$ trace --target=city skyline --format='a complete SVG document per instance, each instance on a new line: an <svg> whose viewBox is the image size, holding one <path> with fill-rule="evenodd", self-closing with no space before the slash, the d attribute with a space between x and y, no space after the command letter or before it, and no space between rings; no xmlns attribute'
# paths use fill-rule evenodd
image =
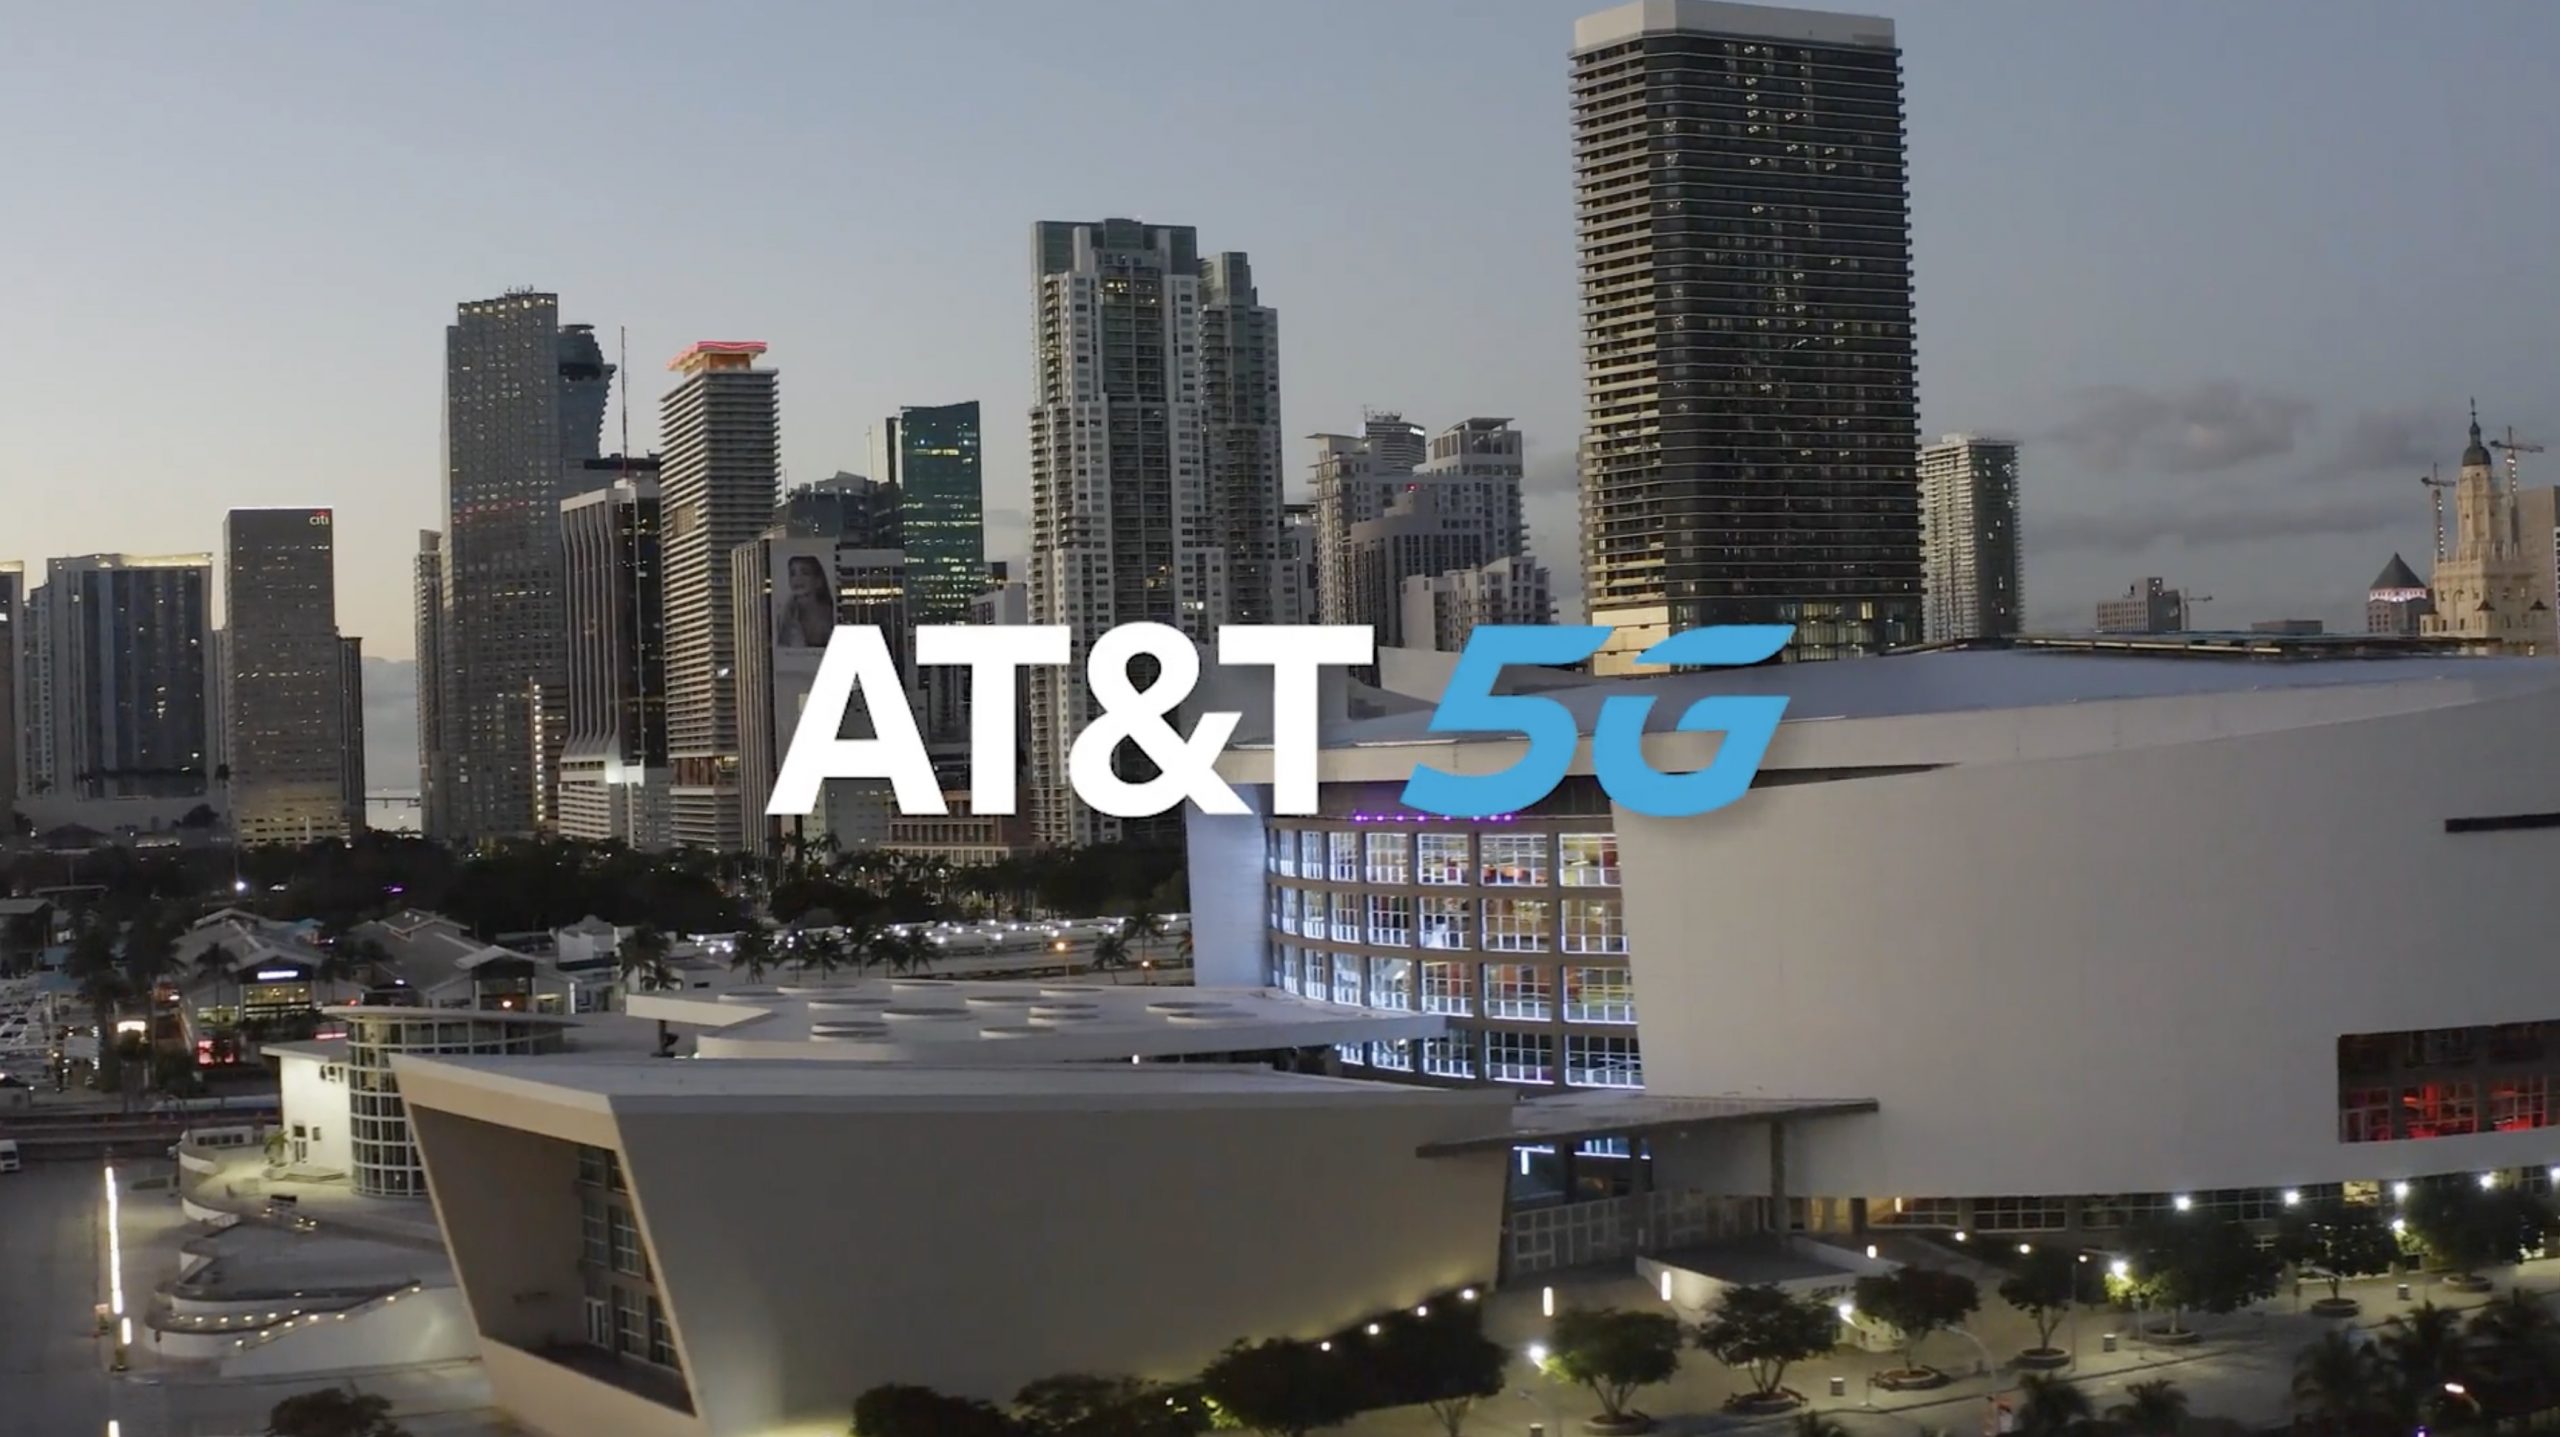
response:
<svg viewBox="0 0 2560 1437"><path fill-rule="evenodd" d="M207 550L228 506L324 504L344 515L340 624L380 659L409 654L408 553L434 517L433 332L456 298L529 282L557 288L564 312L655 356L700 333L756 332L792 355L800 406L783 458L791 483L861 464L863 427L921 393L985 399L989 558L1020 557L1029 495L1018 236L1041 213L1171 215L1255 256L1255 281L1292 316L1283 336L1287 498L1307 494L1294 439L1306 420L1374 404L1422 414L1514 413L1529 441L1531 548L1577 596L1571 453L1579 415L1564 60L1583 2L1480 11L1417 4L1381 17L1326 3L1295 8L1256 30L1278 77L1294 55L1396 76L1338 112L1309 115L1276 79L1176 79L1166 102L1221 100L1292 124L1247 124L1216 138L1221 175L1095 154L1055 164L1006 116L1058 83L998 55L984 91L944 97L902 80L823 109L759 98L776 153L720 174L714 203L796 195L748 240L776 263L702 267L646 236L602 254L577 224L524 227L520 207L459 195L470 164L569 213L660 161L670 122L635 112L627 141L563 179L539 159L490 159L496 118L468 114L470 93L405 92L372 56L462 46L468 21L374 16L276 38L254 22L222 35L178 9L147 33L114 17L50 16L48 59L107 56L206 115L198 131L305 161L314 193L205 197L193 138L156 125L138 148L112 114L32 163L58 223L25 236L34 331L81 334L83 355L140 381L91 391L32 348L0 359L31 420L0 475L11 498L71 487L98 503L30 507L10 546L32 571L54 554ZM2035 585L2029 627L2070 623L2122 573L2167 572L2221 595L2223 613L2316 613L2347 622L2378 559L2428 547L2415 473L2459 450L2461 396L2478 388L2490 427L2550 428L2560 397L2534 349L2556 302L2534 279L2551 200L2510 181L2549 168L2553 139L2535 120L2525 66L2560 17L2519 6L2427 13L2427 26L2323 25L2189 4L2109 11L1879 3L1905 49L1925 430L2013 433L2040 455L2024 511L2031 568L2106 577ZM924 45L955 22L922 10L865 10L680 47L675 11L638 6L609 43L638 80L752 66L787 78L822 39ZM899 273L897 285L841 285L845 213L919 166L982 176L923 238L862 237L856 273ZM1410 136L1393 214L1339 182L1344 139L1389 131ZM828 194L773 182L848 131L898 136ZM353 135L302 123L346 88L393 86ZM532 21L522 63L548 66L597 42L564 20ZM305 401L289 445L244 387L284 371ZM450 208L395 240L372 221L409 181ZM1064 70L1097 43L1035 11L1014 22ZM136 190L200 211L185 235L160 235L124 206ZM297 241L262 249L219 242L283 207ZM646 376L627 398L635 447L652 448L657 393ZM58 108L60 64L0 103ZM235 57L220 95L198 87L205 53ZM1378 45L1327 48L1355 20ZM135 154L112 192L88 174ZM881 104L918 123L870 124ZM2372 106L2382 87L2423 101Z"/></svg>

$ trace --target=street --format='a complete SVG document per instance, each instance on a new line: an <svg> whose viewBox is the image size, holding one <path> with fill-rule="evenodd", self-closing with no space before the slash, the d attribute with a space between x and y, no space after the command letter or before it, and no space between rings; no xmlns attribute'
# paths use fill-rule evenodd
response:
<svg viewBox="0 0 2560 1437"><path fill-rule="evenodd" d="M35 1163L0 1178L0 1313L0 1431L74 1435L104 1432L109 1411L108 1340L94 1335L94 1306L105 1298L103 1245L104 1191L100 1165L85 1162Z"/></svg>

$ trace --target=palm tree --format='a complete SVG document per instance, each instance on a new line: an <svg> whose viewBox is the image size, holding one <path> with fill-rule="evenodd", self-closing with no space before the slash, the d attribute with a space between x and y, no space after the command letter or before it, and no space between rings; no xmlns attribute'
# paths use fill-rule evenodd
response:
<svg viewBox="0 0 2560 1437"><path fill-rule="evenodd" d="M2468 1344L2459 1314L2429 1302L2408 1313L2393 1317L2378 1329L2376 1351L2388 1384L2394 1389L2401 1412L2413 1420L2430 1420L2448 1393L2474 1376Z"/></svg>
<svg viewBox="0 0 2560 1437"><path fill-rule="evenodd" d="M1152 945L1166 934L1163 917L1142 904L1122 921L1121 934L1128 944L1136 949L1141 961L1151 962Z"/></svg>
<svg viewBox="0 0 2560 1437"><path fill-rule="evenodd" d="M1196 966L1196 954L1193 929L1187 925L1178 938L1175 953L1177 964L1186 967Z"/></svg>
<svg viewBox="0 0 2560 1437"><path fill-rule="evenodd" d="M2188 1415L2189 1397L2170 1378L2131 1382L2126 1388L2127 1400L2108 1409L2107 1417L2137 1437L2172 1437L2184 1424Z"/></svg>
<svg viewBox="0 0 2560 1437"><path fill-rule="evenodd" d="M2494 1393L2501 1407L2512 1412L2530 1412L2549 1406L2560 1391L2560 1322L2536 1297L2519 1288L2475 1311L2467 1325L2482 1383Z"/></svg>
<svg viewBox="0 0 2560 1437"><path fill-rule="evenodd" d="M124 974L111 961L102 966L92 966L79 975L79 995L90 1006L96 1023L98 1050L96 1085L101 1088L113 1087L121 1091L121 1060L117 1049L116 1014L119 1006L131 996L131 990Z"/></svg>
<svg viewBox="0 0 2560 1437"><path fill-rule="evenodd" d="M236 973L237 957L224 945L216 940L199 953L190 966L191 981L198 984L211 984L216 996L221 996L225 983L237 990Z"/></svg>
<svg viewBox="0 0 2560 1437"><path fill-rule="evenodd" d="M1129 944L1124 930L1105 933L1094 944L1090 958L1090 967L1095 970L1111 972L1114 984L1118 983L1117 972L1128 964L1130 956Z"/></svg>
<svg viewBox="0 0 2560 1437"><path fill-rule="evenodd" d="M667 960L671 946L664 932L655 925L644 923L635 928L630 937L624 940L616 955L617 974L623 980L626 990L655 991L667 985L673 976Z"/></svg>
<svg viewBox="0 0 2560 1437"><path fill-rule="evenodd" d="M2377 1422L2390 1408L2384 1375L2373 1348L2342 1331L2332 1330L2297 1354L2290 1388L2295 1414L2334 1434L2355 1431Z"/></svg>
<svg viewBox="0 0 2560 1437"><path fill-rule="evenodd" d="M845 964L847 953L845 941L837 931L825 929L810 929L795 936L792 949L794 964L804 972L814 972L823 977L830 976Z"/></svg>
<svg viewBox="0 0 2560 1437"><path fill-rule="evenodd" d="M757 920L749 918L735 937L729 965L733 971L744 971L750 983L759 983L774 963L773 939Z"/></svg>
<svg viewBox="0 0 2560 1437"><path fill-rule="evenodd" d="M2029 1374L2020 1379L2016 1430L2027 1437L2058 1437L2083 1430L2095 1413L2089 1397L2073 1384L2053 1376Z"/></svg>

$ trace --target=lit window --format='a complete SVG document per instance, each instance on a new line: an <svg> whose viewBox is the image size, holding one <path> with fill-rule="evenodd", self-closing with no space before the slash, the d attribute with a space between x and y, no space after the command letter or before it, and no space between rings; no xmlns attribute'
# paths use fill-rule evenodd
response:
<svg viewBox="0 0 2560 1437"><path fill-rule="evenodd" d="M1552 1041L1546 1034L1492 1031L1485 1034L1485 1054L1484 1077L1498 1081L1529 1083L1552 1083L1554 1078Z"/></svg>
<svg viewBox="0 0 2560 1437"><path fill-rule="evenodd" d="M1431 949L1463 951L1471 946L1469 930L1472 900L1464 898L1425 897L1420 901L1420 946Z"/></svg>
<svg viewBox="0 0 2560 1437"><path fill-rule="evenodd" d="M1633 1024L1635 1018L1631 974L1624 968L1572 967L1563 970L1563 1016L1569 1022Z"/></svg>
<svg viewBox="0 0 2560 1437"><path fill-rule="evenodd" d="M1330 961L1327 954L1310 950L1304 954L1304 971L1302 979L1302 995L1309 998L1322 999L1329 997Z"/></svg>
<svg viewBox="0 0 2560 1437"><path fill-rule="evenodd" d="M1627 952L1620 899L1610 898L1569 898L1562 901L1562 948L1565 952L1619 954Z"/></svg>
<svg viewBox="0 0 2560 1437"><path fill-rule="evenodd" d="M1374 832L1364 835L1366 880L1373 884L1404 885L1410 881L1410 844L1408 835L1401 833Z"/></svg>
<svg viewBox="0 0 2560 1437"><path fill-rule="evenodd" d="M1359 844L1361 835L1346 831L1328 834L1330 858L1330 879L1335 882L1357 881L1359 865Z"/></svg>
<svg viewBox="0 0 2560 1437"><path fill-rule="evenodd" d="M1617 841L1614 833L1596 834L1566 834L1561 837L1561 881L1564 886L1619 886L1620 880Z"/></svg>
<svg viewBox="0 0 2560 1437"><path fill-rule="evenodd" d="M1378 1009L1411 1010L1414 1006L1414 965L1411 959L1379 956L1368 959L1368 1005Z"/></svg>
<svg viewBox="0 0 2560 1437"><path fill-rule="evenodd" d="M1272 871L1280 876L1293 877L1298 873L1297 839L1294 830L1273 830L1270 836L1272 852Z"/></svg>
<svg viewBox="0 0 2560 1437"><path fill-rule="evenodd" d="M1426 833L1417 837L1417 877L1421 884L1439 886L1465 886L1470 880L1469 836L1463 833Z"/></svg>
<svg viewBox="0 0 2560 1437"><path fill-rule="evenodd" d="M1337 954L1333 958L1332 1000L1337 1003L1357 1005L1363 1001L1363 960L1357 955Z"/></svg>
<svg viewBox="0 0 2560 1437"><path fill-rule="evenodd" d="M1421 967L1423 1012L1469 1016L1473 1011L1473 965L1453 962L1425 962Z"/></svg>
<svg viewBox="0 0 2560 1437"><path fill-rule="evenodd" d="M1486 951L1543 952L1551 948L1553 907L1549 900L1488 898L1483 903L1482 928L1482 946Z"/></svg>
<svg viewBox="0 0 2560 1437"><path fill-rule="evenodd" d="M1369 941L1372 945L1402 947L1411 944L1415 901L1409 896L1374 894L1369 899Z"/></svg>
<svg viewBox="0 0 2560 1437"><path fill-rule="evenodd" d="M1321 879L1325 872L1325 834L1320 831L1308 830L1300 833L1301 849L1300 876L1310 879Z"/></svg>
<svg viewBox="0 0 2560 1437"><path fill-rule="evenodd" d="M1573 1034L1566 1037L1566 1079L1569 1085L1587 1087L1638 1088L1642 1086L1641 1062L1637 1039L1633 1037Z"/></svg>
<svg viewBox="0 0 2560 1437"><path fill-rule="evenodd" d="M1363 928L1361 899L1358 894L1337 892L1331 898L1331 935L1334 939L1355 942L1360 940Z"/></svg>
<svg viewBox="0 0 2560 1437"><path fill-rule="evenodd" d="M1551 1016L1552 990L1547 970L1528 965L1485 965L1483 982L1484 1012L1486 1017L1522 1020L1545 1020Z"/></svg>
<svg viewBox="0 0 2560 1437"><path fill-rule="evenodd" d="M1487 886L1545 886L1550 880L1549 837L1542 833L1520 834L1483 834L1479 840L1482 855L1481 882Z"/></svg>

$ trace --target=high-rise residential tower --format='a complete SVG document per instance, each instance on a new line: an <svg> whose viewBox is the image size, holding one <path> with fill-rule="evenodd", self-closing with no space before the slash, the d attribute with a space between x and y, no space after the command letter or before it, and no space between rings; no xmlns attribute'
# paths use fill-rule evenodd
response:
<svg viewBox="0 0 2560 1437"><path fill-rule="evenodd" d="M656 459L627 461L627 473L562 503L567 645L565 737L562 756L558 828L563 836L594 841L618 840L641 850L669 844L661 503Z"/></svg>
<svg viewBox="0 0 2560 1437"><path fill-rule="evenodd" d="M2022 609L2022 558L2019 530L2018 444L2009 440L1954 433L1922 449L1920 459L1925 592L1924 637L1930 642L2013 635L2019 631Z"/></svg>
<svg viewBox="0 0 2560 1437"><path fill-rule="evenodd" d="M84 798L187 797L210 791L211 718L216 704L210 667L210 554L151 556L102 554L52 559L48 564L45 645L50 680L52 784L55 792Z"/></svg>
<svg viewBox="0 0 2560 1437"><path fill-rule="evenodd" d="M596 457L612 373L589 326L560 326L556 295L524 291L460 304L446 338L444 531L439 599L442 605L439 730L420 739L444 793L427 809L437 837L472 839L528 833L537 825L546 771L544 734L557 731L563 658L558 504L579 482L584 461Z"/></svg>
<svg viewBox="0 0 2560 1437"><path fill-rule="evenodd" d="M1405 645L1403 587L1408 578L1438 576L1518 555L1525 546L1522 437L1504 417L1472 417L1429 437L1394 413L1371 413L1362 436L1320 435L1314 483L1322 623L1369 625L1383 648Z"/></svg>
<svg viewBox="0 0 2560 1437"><path fill-rule="evenodd" d="M1084 664L1089 644L1116 625L1147 621L1173 625L1205 643L1226 620L1227 556L1214 530L1203 455L1200 263L1194 229L1115 219L1094 222L1040 222L1033 231L1036 363L1031 433L1033 508L1028 596L1031 621L1070 629L1071 662L1030 674L1030 772L1023 799L1037 842L1082 845L1120 837L1125 825L1075 802L1066 776L1069 745L1099 711L1086 686Z"/></svg>
<svg viewBox="0 0 2560 1437"><path fill-rule="evenodd" d="M418 787L421 831L432 838L453 833L453 820L445 802L451 792L449 756L440 743L444 693L443 596L444 576L441 531L423 530L411 568L416 662L416 727L418 743Z"/></svg>
<svg viewBox="0 0 2560 1437"><path fill-rule="evenodd" d="M1318 446L1311 484L1317 580L1313 601L1314 623L1352 624L1348 566L1350 526L1379 517L1415 469L1430 456L1427 432L1392 410L1365 410L1360 435L1320 434L1310 436Z"/></svg>
<svg viewBox="0 0 2560 1437"><path fill-rule="evenodd" d="M346 836L344 660L335 620L333 511L313 507L230 510L224 525L224 630L221 704L234 834L241 843L304 843Z"/></svg>
<svg viewBox="0 0 2560 1437"><path fill-rule="evenodd" d="M1228 622L1243 624L1273 623L1279 602L1283 490L1278 319L1275 310L1260 303L1248 256L1230 251L1201 261L1201 336L1204 454L1212 536L1227 554Z"/></svg>
<svg viewBox="0 0 2560 1437"><path fill-rule="evenodd" d="M1639 0L1578 20L1571 58L1587 411L1580 457L1583 570L1590 621L1616 630L1594 670L1622 673L1643 648L1677 630L1726 623L1793 623L1790 659L1834 658L1874 652L1920 638L1922 586L1911 253L1899 52L1890 20L1702 0Z"/></svg>
<svg viewBox="0 0 2560 1437"><path fill-rule="evenodd" d="M734 851L741 842L736 658L731 562L734 549L757 538L773 522L779 479L779 374L757 363L768 347L761 341L703 341L686 348L668 366L681 378L661 400L660 498L663 529L667 714L672 838L678 844Z"/></svg>
<svg viewBox="0 0 2560 1437"><path fill-rule="evenodd" d="M350 840L367 829L367 770L361 637L342 635L338 641L338 701L341 735L340 787L344 805L345 834Z"/></svg>
<svg viewBox="0 0 2560 1437"><path fill-rule="evenodd" d="M21 636L25 626L25 575L22 561L0 561L0 821L6 821L11 805L24 791L26 725L23 707L25 700Z"/></svg>

